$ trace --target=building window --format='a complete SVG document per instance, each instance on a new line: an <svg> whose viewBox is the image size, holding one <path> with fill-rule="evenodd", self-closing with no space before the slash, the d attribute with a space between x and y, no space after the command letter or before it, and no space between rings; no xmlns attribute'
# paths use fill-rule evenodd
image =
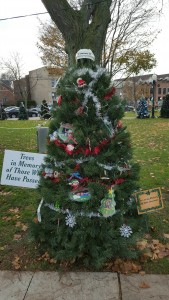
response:
<svg viewBox="0 0 169 300"><path fill-rule="evenodd" d="M8 98L7 97L3 97L2 100L3 104L7 103Z"/></svg>
<svg viewBox="0 0 169 300"><path fill-rule="evenodd" d="M158 94L161 94L161 88L158 88Z"/></svg>
<svg viewBox="0 0 169 300"><path fill-rule="evenodd" d="M167 92L169 95L169 88L167 88Z"/></svg>
<svg viewBox="0 0 169 300"><path fill-rule="evenodd" d="M166 93L166 88L163 88L163 95L167 94Z"/></svg>

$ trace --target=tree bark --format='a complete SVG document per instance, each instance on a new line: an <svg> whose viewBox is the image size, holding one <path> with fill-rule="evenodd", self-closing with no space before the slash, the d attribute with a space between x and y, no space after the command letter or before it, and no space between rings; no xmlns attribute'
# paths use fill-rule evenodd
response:
<svg viewBox="0 0 169 300"><path fill-rule="evenodd" d="M103 47L106 36L108 25L111 19L110 8L112 0L108 0L104 1L100 0L84 0L80 9L80 11L70 6L67 0L42 0L42 1L50 15L52 19L61 32L65 40L65 49L68 55L69 61L69 67L75 63L75 56L78 50L86 48L92 50L95 56L95 63L100 64L102 52Z"/></svg>

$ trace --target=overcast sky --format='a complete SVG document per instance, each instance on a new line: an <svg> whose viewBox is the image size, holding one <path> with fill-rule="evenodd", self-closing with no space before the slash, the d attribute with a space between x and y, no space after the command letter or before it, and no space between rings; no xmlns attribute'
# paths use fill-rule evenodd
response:
<svg viewBox="0 0 169 300"><path fill-rule="evenodd" d="M0 57L6 59L14 52L18 52L22 58L23 68L26 75L31 70L32 70L42 66L40 55L36 46L38 33L38 29L39 23L38 18L44 21L50 18L48 14L36 16L0 21ZM169 3L164 9L164 14L161 20L160 26L162 30L158 37L153 44L150 51L154 53L158 62L158 66L151 71L158 74L162 74L169 73L169 30L168 31L169 25ZM5 0L1 4L0 19L30 14L34 14L39 13L47 11L44 6L40 0Z"/></svg>

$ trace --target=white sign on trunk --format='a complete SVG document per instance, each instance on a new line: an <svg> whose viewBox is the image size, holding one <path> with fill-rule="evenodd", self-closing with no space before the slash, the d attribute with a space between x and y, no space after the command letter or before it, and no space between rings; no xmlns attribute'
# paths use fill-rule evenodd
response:
<svg viewBox="0 0 169 300"><path fill-rule="evenodd" d="M5 150L5 152L2 171L1 181L1 185L7 185L32 188L37 188L37 187L39 183L39 175L38 173L46 155L44 154L35 153L27 152L21 151L23 152L9 150Z"/></svg>

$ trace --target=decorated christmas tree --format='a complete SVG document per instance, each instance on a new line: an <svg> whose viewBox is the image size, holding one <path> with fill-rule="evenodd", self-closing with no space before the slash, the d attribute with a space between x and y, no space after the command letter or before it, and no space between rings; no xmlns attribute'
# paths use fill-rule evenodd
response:
<svg viewBox="0 0 169 300"><path fill-rule="evenodd" d="M163 102L160 113L160 117L165 118L169 118L169 94L167 94L164 100L163 101Z"/></svg>
<svg viewBox="0 0 169 300"><path fill-rule="evenodd" d="M76 54L77 65L67 71L59 83L57 108L53 113L53 119L51 120L48 144L48 153L41 171L41 177L39 189L42 196L38 209L38 218L39 222L34 224L34 235L42 251L47 251L53 257L60 260L81 262L85 265L99 268L107 261L116 257L127 258L136 258L138 254L135 246L138 239L143 235L145 228L145 221L143 217L138 215L136 204L133 193L138 190L138 166L132 162L132 152L130 136L121 120L123 116L123 105L111 84L111 79L106 70L94 64L95 57L90 49L81 49Z"/></svg>
<svg viewBox="0 0 169 300"><path fill-rule="evenodd" d="M141 99L140 99L137 109L137 118L141 118L141 119L145 118L149 118L150 116L148 109L147 101L143 98Z"/></svg>
<svg viewBox="0 0 169 300"><path fill-rule="evenodd" d="M20 104L19 111L18 120L28 120L29 117L28 116L27 110L26 109L22 101Z"/></svg>
<svg viewBox="0 0 169 300"><path fill-rule="evenodd" d="M45 99L42 101L41 108L41 117L44 119L49 119L50 118L50 114L48 105Z"/></svg>

